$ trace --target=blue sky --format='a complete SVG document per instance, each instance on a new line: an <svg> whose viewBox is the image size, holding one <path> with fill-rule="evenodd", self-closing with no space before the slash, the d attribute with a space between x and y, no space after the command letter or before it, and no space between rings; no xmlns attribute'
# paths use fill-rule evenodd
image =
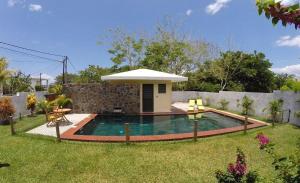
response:
<svg viewBox="0 0 300 183"><path fill-rule="evenodd" d="M110 56L107 52L109 43L102 47L96 43L106 35L109 29L119 27L128 32L140 32L145 31L151 33L155 32L155 25L167 15L176 20L183 21L183 30L191 34L193 38L200 38L221 46L224 50L228 48L228 39L232 40L234 48L250 52L254 50L264 52L273 64L273 66L277 72L283 71L300 75L300 37L299 30L295 30L293 26L282 27L279 23L275 28L265 17L257 15L255 0L138 0L90 0L86 1L80 0L0 0L0 20L1 24L0 35L0 41L16 44L22 46L69 56L75 68L69 67L71 73L84 68L91 64L97 64L101 66L111 66ZM57 75L61 70L60 64L49 62L0 49L0 56L4 56L10 59L10 68L22 70L29 74L36 75L40 72L53 76Z"/></svg>

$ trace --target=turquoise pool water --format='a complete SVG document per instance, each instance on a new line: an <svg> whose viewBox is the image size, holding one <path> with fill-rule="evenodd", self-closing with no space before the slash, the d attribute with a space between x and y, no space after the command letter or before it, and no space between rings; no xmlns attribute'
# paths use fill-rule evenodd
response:
<svg viewBox="0 0 300 183"><path fill-rule="evenodd" d="M194 120L187 115L171 115L143 116L139 115L133 116L106 116L98 115L97 117L88 123L75 133L77 135L83 135L106 136L124 136L124 123L129 123L129 127L130 135L133 136L162 135L169 134L187 133L193 131ZM205 131L226 128L232 127L241 126L241 121L211 112L206 112L208 113L201 114L201 117L198 122L198 131Z"/></svg>

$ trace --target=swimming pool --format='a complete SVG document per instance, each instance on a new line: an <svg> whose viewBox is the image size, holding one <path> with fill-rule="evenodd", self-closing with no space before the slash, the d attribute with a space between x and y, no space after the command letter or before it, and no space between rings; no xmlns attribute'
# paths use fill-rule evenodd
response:
<svg viewBox="0 0 300 183"><path fill-rule="evenodd" d="M125 136L124 127L124 123L129 123L129 132L130 136L137 136L160 135L188 133L193 132L194 125L194 121L193 117L186 114L178 114L174 115L151 115L119 116L107 116L99 115L94 119L89 122L79 129L74 135L82 135L105 136ZM208 112L198 115L199 118L198 123L198 131L207 131L228 128L242 126L241 120L239 120L215 113L211 112Z"/></svg>

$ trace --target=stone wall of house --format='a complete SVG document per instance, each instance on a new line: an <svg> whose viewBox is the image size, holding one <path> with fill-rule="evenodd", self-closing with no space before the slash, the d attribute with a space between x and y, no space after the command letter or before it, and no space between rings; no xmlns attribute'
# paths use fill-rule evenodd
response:
<svg viewBox="0 0 300 183"><path fill-rule="evenodd" d="M69 84L64 86L64 93L73 100L73 112L78 113L99 113L112 112L116 108L121 108L125 113L130 114L136 114L140 112L140 85L133 83L116 83L104 82L106 83L84 84Z"/></svg>

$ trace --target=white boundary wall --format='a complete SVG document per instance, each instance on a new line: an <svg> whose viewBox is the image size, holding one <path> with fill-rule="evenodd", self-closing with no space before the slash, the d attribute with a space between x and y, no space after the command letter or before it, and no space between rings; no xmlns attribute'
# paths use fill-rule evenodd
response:
<svg viewBox="0 0 300 183"><path fill-rule="evenodd" d="M241 101L244 96L248 96L250 99L254 100L253 109L253 114L260 117L267 118L268 116L268 110L263 111L268 105L270 101L277 99L282 99L284 102L283 110L291 110L290 118L290 122L294 124L300 125L300 119L296 118L294 114L296 111L300 111L300 102L296 102L300 99L300 93L275 91L272 93L265 93L243 92L221 91L217 93L211 92L184 91L173 91L172 98L172 102L188 102L189 99L193 99L202 98L205 105L209 99L210 105L214 107L218 107L220 106L219 102L223 99L227 100L229 102L228 106L228 110L239 112L241 111L241 107L237 106L239 100L241 104ZM288 115L288 111L285 111L283 116L285 121L287 121Z"/></svg>
<svg viewBox="0 0 300 183"><path fill-rule="evenodd" d="M22 116L31 114L30 113L30 112L26 107L26 101L27 95L31 92L19 92L18 95L10 96L2 96L5 97L11 97L13 104L16 110L15 117L18 117L21 112ZM42 92L34 92L36 95L38 101L45 99L44 95L48 93L44 91Z"/></svg>

